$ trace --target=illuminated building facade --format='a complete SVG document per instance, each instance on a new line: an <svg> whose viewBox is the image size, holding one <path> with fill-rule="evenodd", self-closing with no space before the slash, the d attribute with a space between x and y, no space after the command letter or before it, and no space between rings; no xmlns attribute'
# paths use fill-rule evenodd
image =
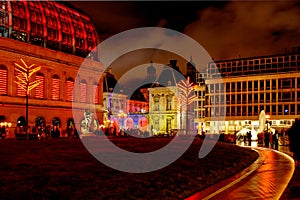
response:
<svg viewBox="0 0 300 200"><path fill-rule="evenodd" d="M180 102L180 90L178 84L181 80L185 80L185 78L177 65L177 60L170 60L170 64L166 65L159 76L155 81L155 82L152 86L148 88L149 94L149 128L154 135L159 134L170 134L174 131L182 130L181 134L185 134L183 130L187 129L192 131L194 128L194 105L189 106L187 113ZM187 119L190 123L185 123ZM192 75L192 71L191 74L187 74L187 76Z"/></svg>
<svg viewBox="0 0 300 200"><path fill-rule="evenodd" d="M202 74L198 73L197 78L199 80L205 79L206 88L205 97L205 120L204 129L210 133L233 133L241 129L245 126L251 124L258 127L258 118L260 111L264 110L266 114L271 122L271 127L280 131L283 131L292 125L293 121L300 116L300 74L299 70L300 62L300 58L299 49L295 48L292 52L280 55L265 56L216 61L208 64L207 72ZM203 119L199 113L198 120Z"/></svg>
<svg viewBox="0 0 300 200"><path fill-rule="evenodd" d="M102 120L101 116L103 112L102 103L102 84L99 84L99 77L95 77L95 72L99 72L99 52L94 49L98 43L97 34L90 18L79 10L61 2L49 1L0 1L0 95L1 109L0 114L2 121L12 122L12 127L24 126L25 106L25 92L14 82L18 74L14 67L14 63L19 63L21 58L30 65L33 64L42 68L34 75L33 79L38 80L42 83L30 92L29 97L29 126L59 126L62 135L67 126L74 125L72 110L72 104L76 115L83 116L84 109L88 109L95 104L97 112L95 116ZM89 58L85 64L83 72L77 77L78 70L86 56ZM74 85L77 78L79 84ZM78 89L73 92L74 86Z"/></svg>

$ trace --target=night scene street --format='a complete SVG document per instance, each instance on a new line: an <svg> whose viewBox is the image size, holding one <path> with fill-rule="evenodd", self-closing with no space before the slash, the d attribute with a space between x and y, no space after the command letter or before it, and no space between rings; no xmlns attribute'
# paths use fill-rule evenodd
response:
<svg viewBox="0 0 300 200"><path fill-rule="evenodd" d="M147 199L180 199L191 200L248 199L289 200L300 199L300 27L300 3L296 1L47 1L14 1L5 0L0 3L0 199Z"/></svg>

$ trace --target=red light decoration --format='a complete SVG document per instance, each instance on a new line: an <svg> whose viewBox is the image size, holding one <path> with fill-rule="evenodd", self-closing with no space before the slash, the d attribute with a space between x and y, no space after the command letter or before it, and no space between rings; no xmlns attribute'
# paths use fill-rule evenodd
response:
<svg viewBox="0 0 300 200"><path fill-rule="evenodd" d="M8 79L8 72L6 68L0 68L0 95L5 95L7 94L7 90L8 84L7 85Z"/></svg>
<svg viewBox="0 0 300 200"><path fill-rule="evenodd" d="M60 96L60 79L55 77L53 77L52 80L52 86L51 99L54 100L59 100Z"/></svg>
<svg viewBox="0 0 300 200"><path fill-rule="evenodd" d="M74 80L70 78L66 81L66 100L69 101L73 101L73 94L74 84Z"/></svg>
<svg viewBox="0 0 300 200"><path fill-rule="evenodd" d="M93 98L94 96L93 103L95 104L99 104L100 103L99 98L99 86L95 84L94 86L93 84L93 93L94 91Z"/></svg>
<svg viewBox="0 0 300 200"><path fill-rule="evenodd" d="M40 75L36 75L36 82L37 80L40 84L36 87L35 92L35 98L43 99L44 97L44 85L45 79L43 75L42 74Z"/></svg>
<svg viewBox="0 0 300 200"><path fill-rule="evenodd" d="M84 81L83 80L80 84L80 102L82 103L86 103L87 97L87 83Z"/></svg>

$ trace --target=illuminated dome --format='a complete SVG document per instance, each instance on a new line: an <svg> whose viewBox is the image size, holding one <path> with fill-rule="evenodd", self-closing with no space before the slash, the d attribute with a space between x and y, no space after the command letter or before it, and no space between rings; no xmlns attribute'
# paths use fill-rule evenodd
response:
<svg viewBox="0 0 300 200"><path fill-rule="evenodd" d="M98 61L97 51L91 51L97 46L97 33L91 19L86 15L77 9L72 7L65 3L54 1L0 1L0 37L4 37L52 49L72 54L83 57L89 56Z"/></svg>

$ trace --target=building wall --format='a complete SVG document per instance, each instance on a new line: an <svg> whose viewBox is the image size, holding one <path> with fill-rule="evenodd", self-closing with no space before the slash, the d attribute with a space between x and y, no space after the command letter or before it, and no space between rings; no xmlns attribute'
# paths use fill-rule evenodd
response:
<svg viewBox="0 0 300 200"><path fill-rule="evenodd" d="M263 57L237 59L222 61L217 61L214 63L209 63L205 82L207 89L205 99L206 121L206 130L217 133L220 131L227 133L231 133L241 129L244 126L252 122L253 124L257 123L259 114L263 109L272 122L272 127L282 129L290 127L295 118L299 118L300 114L300 73L298 68L300 67L300 55L292 53L293 54L267 56Z"/></svg>
<svg viewBox="0 0 300 200"><path fill-rule="evenodd" d="M2 37L0 37L0 64L6 67L8 72L7 87L7 94L3 94L0 97L1 106L0 115L4 115L7 120L12 123L12 127L17 126L17 118L21 116L25 116L25 97L21 97L17 96L17 86L14 82L16 79L15 63L22 64L20 60L21 58L29 65L34 64L37 66L42 66L40 72L44 75L45 81L44 94L44 98L40 99L35 98L35 89L32 90L29 95L29 126L33 126L35 123L35 119L40 116L45 119L47 125L51 125L51 121L55 116L61 119L61 129L64 130L67 124L67 119L73 118L72 108L74 108L74 113L80 117L83 113L84 109L90 109L94 105L93 100L93 83L99 83L99 101L96 106L96 114L101 122L103 113L102 98L102 81L99 82L99 77L103 68L98 61L87 60L83 65L84 59L73 55L64 53L57 51L48 49ZM87 96L86 103L80 102L80 86L77 85L75 93L75 98L73 102L68 102L66 99L66 81L68 77L79 80L77 84L82 80L85 80L87 84ZM51 100L51 77L56 74L60 79L60 96L58 101ZM77 78L77 73L79 68L83 63L81 76Z"/></svg>

